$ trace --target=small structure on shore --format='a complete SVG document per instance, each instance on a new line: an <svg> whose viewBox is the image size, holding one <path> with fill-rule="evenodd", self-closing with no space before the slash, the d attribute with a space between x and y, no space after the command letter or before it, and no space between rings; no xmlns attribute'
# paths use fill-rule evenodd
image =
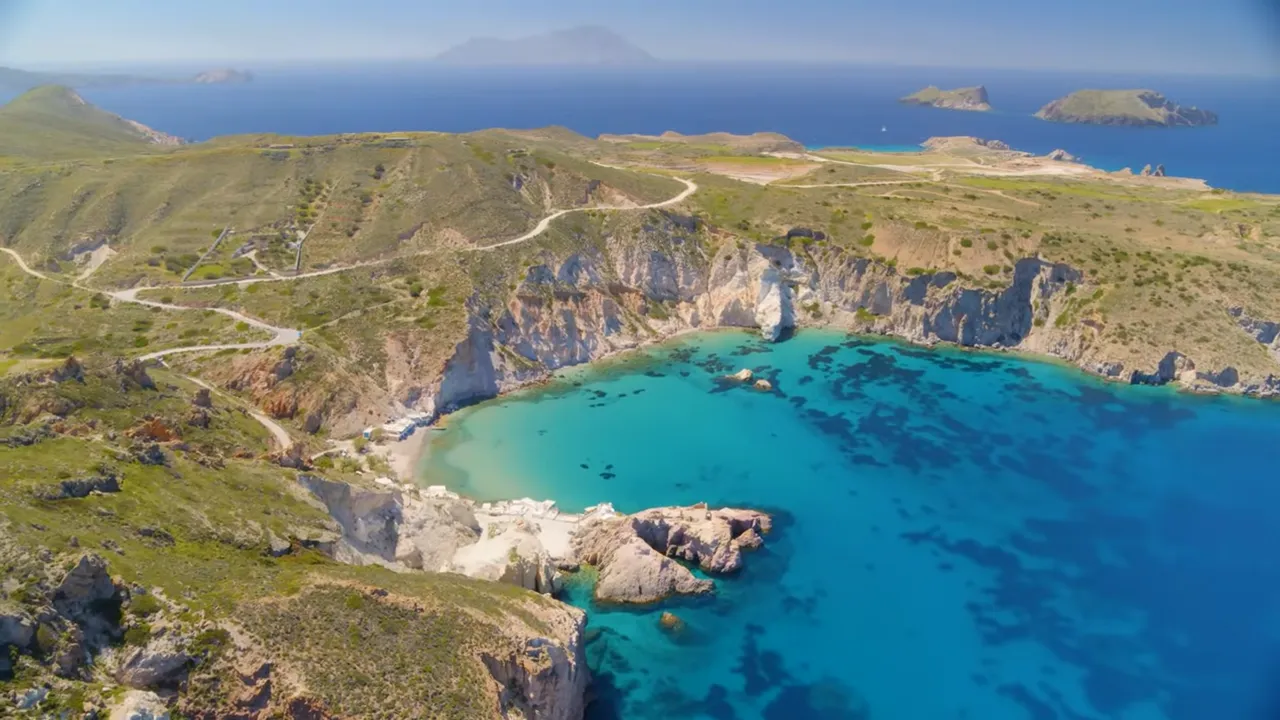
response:
<svg viewBox="0 0 1280 720"><path fill-rule="evenodd" d="M393 438L398 441L406 440L416 432L417 428L429 425L432 419L431 415L421 412L415 412L384 424L380 427L386 438ZM372 426L365 429L361 434L365 439L372 440L376 429Z"/></svg>

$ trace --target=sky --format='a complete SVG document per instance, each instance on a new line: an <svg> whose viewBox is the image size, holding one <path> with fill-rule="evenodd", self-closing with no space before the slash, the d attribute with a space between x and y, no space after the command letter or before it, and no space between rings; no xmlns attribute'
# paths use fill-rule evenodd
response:
<svg viewBox="0 0 1280 720"><path fill-rule="evenodd" d="M1205 74L1280 75L1280 0L464 0L0 0L0 65L30 68L226 64L248 67L276 62L424 59L472 36L514 37L585 24L605 25L664 60L842 62L908 65Z"/></svg>

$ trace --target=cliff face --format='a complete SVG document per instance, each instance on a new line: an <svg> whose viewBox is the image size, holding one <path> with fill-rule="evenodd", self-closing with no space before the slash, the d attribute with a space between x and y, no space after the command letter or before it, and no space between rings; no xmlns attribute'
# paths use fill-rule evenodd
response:
<svg viewBox="0 0 1280 720"><path fill-rule="evenodd" d="M949 271L908 275L885 263L821 246L806 252L772 244L721 243L715 250L695 240L697 220L666 214L661 221L647 226L639 242L616 243L552 258L543 255L538 264L525 268L522 282L500 303L472 302L470 331L442 372L411 405L427 412L446 411L543 378L552 370L596 359L686 330L726 327L757 328L768 340L778 340L795 327L821 327L887 335L926 345L943 342L969 347L1018 350L1060 358L1102 376L1138 383L1178 382L1188 387L1266 395L1280 393L1280 378L1246 377L1231 368L1202 369L1197 373L1163 372L1160 358L1152 358L1149 367L1126 367L1105 354L1097 323L1070 318L1072 293L1087 296L1092 289L1083 273L1068 265L1028 257L1015 262L1010 284L1002 288L978 287ZM1270 332L1271 324L1240 316L1240 326L1265 344L1280 343Z"/></svg>
<svg viewBox="0 0 1280 720"><path fill-rule="evenodd" d="M727 246L709 258L693 253L630 248L606 258L603 253L569 255L556 265L541 264L529 269L513 297L503 307L475 307L470 332L419 407L429 411L445 411L542 378L550 370L586 362L685 330L724 327L758 328L765 339L776 340L798 326L821 326L884 334L926 344L942 341L971 347L1018 348L1080 362L1088 357L1092 329L1081 325L1058 330L1052 324L1064 301L1067 284L1083 284L1082 273L1068 266L1027 257L1016 264L1011 285L1000 290L965 287L955 274L944 272L908 277L886 264L833 251L799 254L779 245Z"/></svg>
<svg viewBox="0 0 1280 720"><path fill-rule="evenodd" d="M550 630L547 637L515 637L506 652L482 654L481 659L498 686L499 715L503 718L524 718L528 720L576 720L582 717L590 673L586 663L584 635L586 621L585 612L563 605L563 611L543 614Z"/></svg>
<svg viewBox="0 0 1280 720"><path fill-rule="evenodd" d="M521 520L498 526L496 533L482 533L472 502L454 496L424 497L420 492L361 488L313 475L301 475L298 480L327 510L341 529L341 536L319 544L319 548L341 562L360 565L378 564L400 572L447 571L522 587L546 594L552 593L554 569L546 552ZM581 718L589 672L585 660L584 637L585 613L566 604L548 602L524 604L523 611L536 617L537 623L526 622L525 615L507 617L502 623L500 637L477 649L478 659L493 679L496 702L492 717L532 720L574 720Z"/></svg>

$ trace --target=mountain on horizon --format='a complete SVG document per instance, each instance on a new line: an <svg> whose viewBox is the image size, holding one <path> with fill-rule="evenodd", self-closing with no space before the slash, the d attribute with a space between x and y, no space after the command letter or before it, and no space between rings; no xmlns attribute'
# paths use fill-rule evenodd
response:
<svg viewBox="0 0 1280 720"><path fill-rule="evenodd" d="M609 29L601 26L583 26L513 39L482 37L472 38L437 55L435 61L456 65L507 66L532 65L591 66L628 66L652 64L658 62L651 54Z"/></svg>

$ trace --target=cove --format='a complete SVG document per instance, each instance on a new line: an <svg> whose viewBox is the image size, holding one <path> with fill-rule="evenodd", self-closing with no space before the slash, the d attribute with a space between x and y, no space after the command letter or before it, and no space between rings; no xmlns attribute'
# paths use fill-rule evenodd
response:
<svg viewBox="0 0 1280 720"><path fill-rule="evenodd" d="M595 606L586 582L572 585L565 600L589 611L588 659L596 679L588 718L847 719L877 718L1003 720L1187 720L1270 717L1280 708L1280 566L1276 448L1280 446L1280 404L1245 399L1182 396L1167 389L1108 385L1065 367L1010 356L920 347L823 331L805 331L774 345L739 331L694 335L560 375L551 383L462 410L433 438L421 462L421 479L479 499L552 498L567 512L608 500L621 511L698 502L759 508L776 514L775 530L737 576L717 580L716 597L636 609ZM719 378L746 366L773 383L772 393L723 382ZM685 620L685 633L672 637L657 624L664 609Z"/></svg>

